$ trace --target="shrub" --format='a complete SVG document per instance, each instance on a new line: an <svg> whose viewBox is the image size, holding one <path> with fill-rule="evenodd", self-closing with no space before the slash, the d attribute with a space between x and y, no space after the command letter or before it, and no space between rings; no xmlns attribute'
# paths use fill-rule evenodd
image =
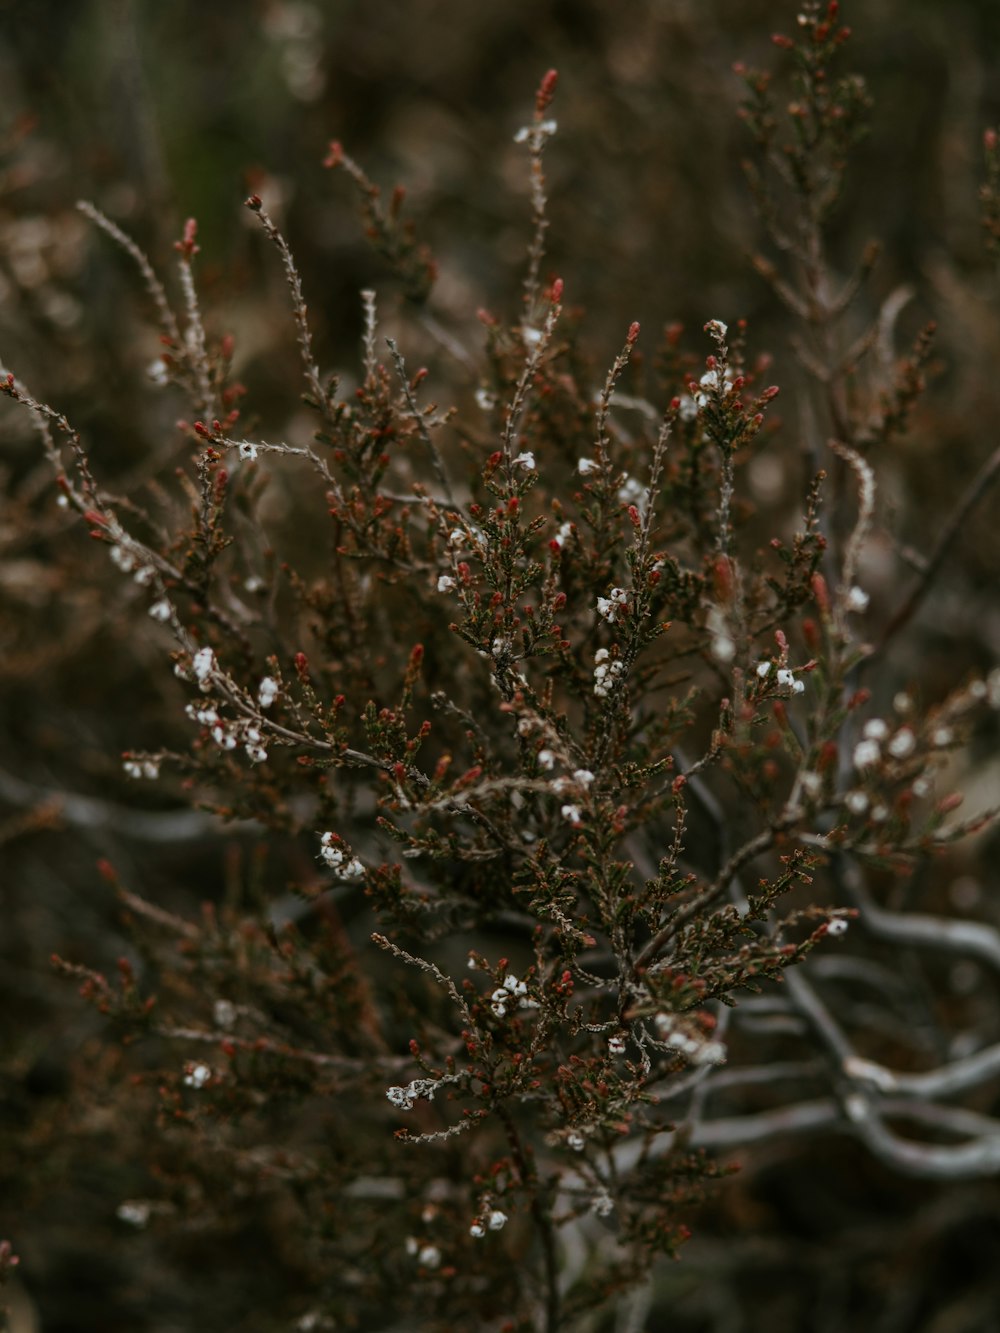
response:
<svg viewBox="0 0 1000 1333"><path fill-rule="evenodd" d="M367 233L393 275L396 304L365 290L361 368L339 379L320 370L295 258L258 195L246 202L287 281L311 425L266 441L245 418L233 337L215 334L199 303L197 223L177 240L178 308L140 249L96 207L82 211L136 263L160 326L154 390L185 401L185 463L110 494L75 427L7 371L0 389L32 414L58 481L57 503L80 516L126 588L117 654L138 654L150 673L122 776L194 807L184 830L257 839L228 891L200 884L201 915L175 910L105 860L134 942L112 978L81 959L52 961L96 1006L119 1041L95 1076L150 1174L118 1210L124 1224L219 1237L270 1211L267 1258L284 1277L261 1287L257 1327L598 1328L610 1301L643 1290L653 1263L680 1250L694 1205L727 1169L716 1154L741 1145L836 1130L894 1170L923 1179L970 1180L1000 1170L997 1124L982 1108L947 1104L990 1085L1000 1064L996 1042L958 1053L940 1037L960 1022L934 981L958 956L998 965L1000 938L990 924L902 909L908 882L934 901L936 861L989 824L988 810L961 819L951 774L1000 698L998 673L960 676L926 704L889 663L999 465L993 451L901 588L871 596L869 550L893 519L880 505L878 466L912 419L931 357L931 326L895 366L893 299L861 324L875 249L841 280L826 251L825 228L869 107L861 80L838 72L847 35L835 4L806 4L794 38L775 37L795 90L784 112L768 75L746 68L744 116L758 154L747 175L776 257L754 261L788 311L803 373L791 426L776 417L778 389L745 321L712 316L695 335L670 325L647 357L635 323L597 391L582 317L546 264L545 148L552 135L556 72L546 73L522 131L534 213L523 289L502 314L480 311L483 350L441 328L428 303L438 268L403 217L336 142L324 164L357 189ZM795 515L745 485L747 467L764 454L802 475ZM987 229L995 239L996 144L988 138ZM859 987L894 1021L874 1028Z"/></svg>

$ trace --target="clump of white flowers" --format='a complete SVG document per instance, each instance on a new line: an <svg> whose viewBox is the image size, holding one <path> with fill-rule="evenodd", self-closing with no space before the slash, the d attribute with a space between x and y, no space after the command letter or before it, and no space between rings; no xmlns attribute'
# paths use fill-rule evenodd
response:
<svg viewBox="0 0 1000 1333"><path fill-rule="evenodd" d="M600 648L595 654L594 685L594 693L599 697L607 697L624 670L624 664L618 659L611 661L608 649Z"/></svg>
<svg viewBox="0 0 1000 1333"><path fill-rule="evenodd" d="M263 709L269 708L274 702L279 692L278 682L272 676L264 676L260 682L257 695L259 706Z"/></svg>
<svg viewBox="0 0 1000 1333"><path fill-rule="evenodd" d="M126 759L123 765L125 773L129 778L138 779L154 780L158 778L160 770L159 762L153 759L138 760L134 759Z"/></svg>
<svg viewBox="0 0 1000 1333"><path fill-rule="evenodd" d="M339 878L349 880L361 878L364 874L364 866L358 858L350 854L350 850L335 833L328 831L321 835L321 844L320 855L327 866L336 871Z"/></svg>
<svg viewBox="0 0 1000 1333"><path fill-rule="evenodd" d="M496 1016L501 1018L506 1016L508 1007L513 1000L518 1002L519 1007L526 1008L534 1007L534 1002L527 998L527 984L512 974L508 974L502 986L497 988L491 995L491 1009Z"/></svg>
<svg viewBox="0 0 1000 1333"><path fill-rule="evenodd" d="M212 1069L204 1063L194 1063L187 1066L183 1081L186 1086L199 1090L209 1082L212 1076Z"/></svg>
<svg viewBox="0 0 1000 1333"><path fill-rule="evenodd" d="M614 623L628 604L628 594L626 590L619 587L614 587L607 598L597 597L597 610L599 615L609 623Z"/></svg>

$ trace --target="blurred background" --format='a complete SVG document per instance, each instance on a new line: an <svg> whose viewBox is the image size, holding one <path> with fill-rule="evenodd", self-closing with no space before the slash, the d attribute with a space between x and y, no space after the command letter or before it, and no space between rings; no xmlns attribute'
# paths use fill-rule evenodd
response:
<svg viewBox="0 0 1000 1333"><path fill-rule="evenodd" d="M82 432L103 485L127 490L177 459L179 402L155 390L146 371L159 350L148 302L130 262L74 208L89 198L130 233L166 273L186 217L198 218L201 290L213 332L235 334L237 371L249 388L246 411L266 439L291 428L298 372L282 272L242 204L254 190L288 236L304 279L321 366L357 366L362 287L375 286L387 310L402 299L364 239L353 191L321 162L334 137L385 190L404 183L410 215L441 265L430 311L462 343L481 346L478 307L515 315L531 222L525 154L512 141L549 66L561 72L547 161L551 225L546 271L563 276L568 302L587 310L585 342L599 368L611 360L635 318L653 335L678 320L696 335L707 318L749 319L751 351L773 354L772 381L793 390L799 379L783 312L749 260L765 243L740 171L751 144L736 114L743 88L731 64L774 65L770 32L795 26L795 6L766 0L516 0L478 6L463 0L171 0L0 0L0 360ZM94 868L106 856L150 897L190 910L234 873L243 843L204 840L154 793L126 787L118 755L127 746L156 745L166 700L155 683L159 652L116 634L121 608L109 599L106 560L55 505L50 475L27 416L3 406L0 431L0 1227L23 1257L17 1329L61 1333L279 1327L286 1258L256 1272L248 1258L281 1221L257 1216L210 1251L189 1235L164 1246L115 1215L135 1187L134 1144L121 1140L100 1094L76 1089L79 1062L109 1060L97 1038L102 1026L47 966L53 952L107 969L124 948L112 891ZM868 0L844 7L855 34L847 63L866 77L875 103L870 137L859 147L830 235L833 260L846 275L871 236L885 248L858 320L903 286L914 289L897 325L900 354L930 318L940 327L932 380L906 441L881 461L899 540L923 546L994 445L1000 416L1000 288L980 236L981 132L1000 120L1000 7L988 0ZM852 1328L976 1333L1000 1326L994 1291L1000 1200L995 1183L950 1188L897 1180L846 1142L760 1151L693 1224L697 1238L657 1291L675 1333ZM893 671L929 700L1000 656L996 498L977 510ZM946 871L941 892L991 920L984 847ZM768 500L796 501L799 484L777 452L758 480ZM870 571L875 602L895 600ZM983 754L970 771L996 781ZM784 437L792 451L797 423L792 410Z"/></svg>

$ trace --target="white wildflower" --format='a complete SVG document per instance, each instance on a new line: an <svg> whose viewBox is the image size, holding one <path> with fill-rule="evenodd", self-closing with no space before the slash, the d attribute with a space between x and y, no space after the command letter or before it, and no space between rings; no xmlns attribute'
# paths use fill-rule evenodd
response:
<svg viewBox="0 0 1000 1333"><path fill-rule="evenodd" d="M793 682L791 687L794 694L802 694L805 690L805 682L800 679L795 679Z"/></svg>
<svg viewBox="0 0 1000 1333"><path fill-rule="evenodd" d="M484 1237L486 1233L485 1227L478 1219L471 1224L469 1231L470 1236L476 1239L480 1239Z"/></svg>
<svg viewBox="0 0 1000 1333"><path fill-rule="evenodd" d="M513 460L513 465L522 467L527 470L535 469L536 465L534 453L530 451L526 451L518 454Z"/></svg>
<svg viewBox="0 0 1000 1333"><path fill-rule="evenodd" d="M614 623L618 618L622 610L627 607L628 599L627 589L616 587L611 590L608 598L597 598L597 610L599 615L610 623Z"/></svg>
<svg viewBox="0 0 1000 1333"><path fill-rule="evenodd" d="M438 578L437 585L437 591L442 592L447 592L453 589L456 585L455 579L449 575L443 574Z"/></svg>
<svg viewBox="0 0 1000 1333"><path fill-rule="evenodd" d="M257 446L249 442L244 442L239 444L239 456L241 460L248 461L256 461L258 454Z"/></svg>
<svg viewBox="0 0 1000 1333"><path fill-rule="evenodd" d="M850 813L857 815L864 814L868 807L869 802L866 793L860 790L853 790L846 795L845 804Z"/></svg>
<svg viewBox="0 0 1000 1333"><path fill-rule="evenodd" d="M441 1252L438 1247L431 1244L427 1244L420 1248L417 1257L419 1263L423 1266L429 1268L435 1268L439 1266L441 1261Z"/></svg>
<svg viewBox="0 0 1000 1333"><path fill-rule="evenodd" d="M764 679L769 675L772 666L772 662L768 660L763 660L756 666L756 673L759 678Z"/></svg>
<svg viewBox="0 0 1000 1333"><path fill-rule="evenodd" d="M267 709L273 704L279 692L278 682L272 676L265 676L260 682L258 689L258 703L262 709Z"/></svg>
<svg viewBox="0 0 1000 1333"><path fill-rule="evenodd" d="M266 761L267 757L267 751L263 746L258 743L249 742L245 746L245 751L249 759L254 763L261 763Z"/></svg>
<svg viewBox="0 0 1000 1333"><path fill-rule="evenodd" d="M581 457L578 461L578 471L581 476L587 476L599 470L599 466L597 462L591 458L587 457Z"/></svg>
<svg viewBox="0 0 1000 1333"><path fill-rule="evenodd" d="M857 586L852 586L848 592L846 600L847 610L860 613L865 611L869 605L870 597L864 590Z"/></svg>
<svg viewBox="0 0 1000 1333"><path fill-rule="evenodd" d="M624 1055L626 1048L626 1042L623 1034L613 1034L608 1041L608 1052L613 1056L619 1056Z"/></svg>
<svg viewBox="0 0 1000 1333"><path fill-rule="evenodd" d="M606 1189L602 1189L593 1196L591 1203L591 1210L599 1217L608 1217L614 1210L614 1203L610 1195Z"/></svg>
<svg viewBox="0 0 1000 1333"><path fill-rule="evenodd" d="M714 337L725 339L728 329L726 323L718 319L710 319L705 323L704 330Z"/></svg>
<svg viewBox="0 0 1000 1333"><path fill-rule="evenodd" d="M941 748L949 746L954 741L954 733L951 727L943 726L936 729L932 734L932 743L937 747Z"/></svg>
<svg viewBox="0 0 1000 1333"><path fill-rule="evenodd" d="M215 1000L213 1008L213 1017L216 1026L223 1029L230 1029L236 1021L237 1015L236 1006L228 1000L224 999Z"/></svg>
<svg viewBox="0 0 1000 1333"><path fill-rule="evenodd" d="M118 1219L138 1229L144 1228L148 1223L151 1212L151 1205L146 1200L126 1200L115 1210Z"/></svg>
<svg viewBox="0 0 1000 1333"><path fill-rule="evenodd" d="M809 797L818 797L822 791L823 785L823 779L819 773L812 771L804 771L801 775L800 781L803 789Z"/></svg>
<svg viewBox="0 0 1000 1333"><path fill-rule="evenodd" d="M578 1152L583 1150L585 1146L585 1139L580 1133L574 1130L567 1135L566 1142L568 1147Z"/></svg>
<svg viewBox="0 0 1000 1333"><path fill-rule="evenodd" d="M158 761L150 759L142 760L141 769L142 777L148 780L156 780L159 776L160 769Z"/></svg>
<svg viewBox="0 0 1000 1333"><path fill-rule="evenodd" d="M582 818L581 810L579 806L574 804L564 804L561 808L561 814L563 818L569 822L576 824L581 822Z"/></svg>
<svg viewBox="0 0 1000 1333"><path fill-rule="evenodd" d="M183 1080L185 1085L199 1090L206 1085L212 1077L212 1071L210 1067L202 1063L196 1063L188 1066Z"/></svg>
<svg viewBox="0 0 1000 1333"><path fill-rule="evenodd" d="M795 681L793 673L788 668L782 668L778 670L776 678L777 683L780 687L789 688L793 686Z"/></svg>
<svg viewBox="0 0 1000 1333"><path fill-rule="evenodd" d="M561 524L553 540L560 549L562 548L571 535L573 524L567 521Z"/></svg>
<svg viewBox="0 0 1000 1333"><path fill-rule="evenodd" d="M215 656L213 650L207 646L196 652L192 660L192 669L197 680L203 684L209 679L216 666Z"/></svg>
<svg viewBox="0 0 1000 1333"><path fill-rule="evenodd" d="M698 404L692 395L686 393L680 396L679 403L679 415L682 421L690 422L696 419L698 414Z"/></svg>
<svg viewBox="0 0 1000 1333"><path fill-rule="evenodd" d="M155 571L151 565L143 565L136 570L133 576L133 581L138 585L144 587L148 586L154 579Z"/></svg>
<svg viewBox="0 0 1000 1333"><path fill-rule="evenodd" d="M507 1215L499 1209L492 1209L488 1215L487 1222L489 1229L493 1231L498 1231L502 1229L508 1220Z"/></svg>
<svg viewBox="0 0 1000 1333"><path fill-rule="evenodd" d="M907 727L898 731L889 742L887 748L891 756L897 759L903 759L912 754L916 747L916 739L912 730Z"/></svg>
<svg viewBox="0 0 1000 1333"><path fill-rule="evenodd" d="M126 573L131 573L135 567L135 561L133 556L121 546L116 545L111 547L110 552L110 558L117 568Z"/></svg>
<svg viewBox="0 0 1000 1333"><path fill-rule="evenodd" d="M537 760L539 767L546 770L550 770L554 767L555 761L555 757L554 753L551 749L545 748L538 752L537 756Z"/></svg>
<svg viewBox="0 0 1000 1333"><path fill-rule="evenodd" d="M726 1061L727 1049L725 1043L717 1040L706 1042L698 1047L697 1051L692 1054L692 1062L696 1065L702 1066L707 1065L720 1065Z"/></svg>
<svg viewBox="0 0 1000 1333"><path fill-rule="evenodd" d="M160 599L151 606L148 613L153 619L162 623L168 621L171 616L171 605L167 599Z"/></svg>
<svg viewBox="0 0 1000 1333"><path fill-rule="evenodd" d="M158 357L147 366L146 371L147 376L152 383L158 387L165 387L169 382L169 369L166 362L162 357Z"/></svg>
<svg viewBox="0 0 1000 1333"><path fill-rule="evenodd" d="M863 736L867 739L880 742L886 738L889 733L889 729L886 723L882 719L876 718L868 721L863 728Z"/></svg>
<svg viewBox="0 0 1000 1333"><path fill-rule="evenodd" d="M531 346L537 346L541 341L543 335L540 329L526 325L522 327L522 336L526 345Z"/></svg>
<svg viewBox="0 0 1000 1333"><path fill-rule="evenodd" d="M123 765L126 776L136 780L142 778L142 768L140 763L136 761L126 760Z"/></svg>
<svg viewBox="0 0 1000 1333"><path fill-rule="evenodd" d="M870 738L858 743L855 747L853 755L854 765L858 770L878 764L880 757L880 748L877 740Z"/></svg>
<svg viewBox="0 0 1000 1333"><path fill-rule="evenodd" d="M580 785L586 787L590 785L594 780L594 774L589 769L581 768L573 771L573 779Z"/></svg>
<svg viewBox="0 0 1000 1333"><path fill-rule="evenodd" d="M827 934L831 936L840 936L847 932L849 924L847 920L841 917L837 917L829 921L827 927Z"/></svg>

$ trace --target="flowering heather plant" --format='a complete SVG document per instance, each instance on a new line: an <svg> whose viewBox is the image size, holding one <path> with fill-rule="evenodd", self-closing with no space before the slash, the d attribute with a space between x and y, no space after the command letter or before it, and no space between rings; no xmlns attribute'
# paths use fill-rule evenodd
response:
<svg viewBox="0 0 1000 1333"><path fill-rule="evenodd" d="M744 320L714 309L692 334L671 325L657 344L632 323L604 380L595 379L564 281L546 272L546 150L555 131L556 71L545 74L523 130L533 217L523 289L503 313L480 312L483 347L456 347L475 384L444 380L451 409L409 347L436 336L446 365L456 341L426 310L438 268L404 219L401 190L384 206L378 188L335 142L324 164L358 190L368 234L406 300L385 319L386 296L364 290L361 364L353 380L320 369L298 270L286 240L256 194L245 205L285 273L311 425L295 442L262 439L246 420L233 343L202 315L195 220L176 243L179 309L138 246L92 205L81 210L136 263L159 324L162 350L150 373L155 389L185 402L189 464L142 494L110 495L74 426L6 371L0 389L32 414L58 479L57 503L78 513L131 595L128 634L154 643L172 718L159 742L123 755L123 777L191 802L211 829L258 830L251 894L208 903L197 920L173 913L104 862L136 942L113 979L75 960L54 959L134 1052L114 1096L155 1131L150 1197L122 1200L118 1218L131 1227L229 1227L251 1200L278 1199L301 1280L276 1327L598 1329L610 1300L638 1301L654 1262L681 1249L695 1203L728 1171L726 1150L828 1130L851 1136L889 1168L922 1179L963 1180L1000 1172L1000 1121L951 1100L984 1087L1000 1068L1000 1040L934 1060L915 1039L897 1067L847 984L869 988L899 1029L916 1001L948 1024L919 967L894 969L900 950L1000 965L1000 933L985 923L900 909L895 888L988 824L988 810L960 817L953 759L1000 701L1000 674L960 679L926 709L886 665L999 465L993 454L892 606L873 608L865 557L880 526L879 451L905 430L923 385L933 330L893 370L878 355L895 316L884 308L860 334L852 324L877 256L869 248L843 283L828 261L824 229L869 105L861 80L838 73L847 34L834 3L804 5L794 36L774 38L795 90L782 111L770 75L745 69L745 119L758 151L747 175L777 257L754 260L787 309L802 370L802 439L776 416L778 390ZM765 449L790 470L806 462L797 517L757 510L743 478ZM986 221L994 236L995 140Z"/></svg>

